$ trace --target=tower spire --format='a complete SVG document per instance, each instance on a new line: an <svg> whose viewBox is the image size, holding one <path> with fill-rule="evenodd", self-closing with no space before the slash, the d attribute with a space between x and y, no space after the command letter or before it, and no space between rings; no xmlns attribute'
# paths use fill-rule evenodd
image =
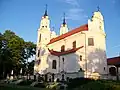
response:
<svg viewBox="0 0 120 90"><path fill-rule="evenodd" d="M47 11L47 3L46 6L44 16L48 16Z"/></svg>
<svg viewBox="0 0 120 90"><path fill-rule="evenodd" d="M63 15L63 23L61 24L60 31L60 35L64 34L68 32L68 29L65 18L65 12Z"/></svg>
<svg viewBox="0 0 120 90"><path fill-rule="evenodd" d="M63 25L67 24L66 23L65 18L65 12L63 15Z"/></svg>

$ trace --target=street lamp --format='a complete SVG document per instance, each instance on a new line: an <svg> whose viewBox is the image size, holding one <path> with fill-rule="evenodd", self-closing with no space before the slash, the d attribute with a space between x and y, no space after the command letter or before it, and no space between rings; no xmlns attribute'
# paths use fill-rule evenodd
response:
<svg viewBox="0 0 120 90"><path fill-rule="evenodd" d="M87 64L86 53L86 33L81 32L81 34L84 34L85 36L85 44L84 42L85 46L85 56L86 68L86 79L87 77Z"/></svg>

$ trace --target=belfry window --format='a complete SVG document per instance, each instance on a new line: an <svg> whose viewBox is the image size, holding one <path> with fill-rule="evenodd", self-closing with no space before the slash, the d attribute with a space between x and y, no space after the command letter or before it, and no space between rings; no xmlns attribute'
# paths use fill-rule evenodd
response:
<svg viewBox="0 0 120 90"><path fill-rule="evenodd" d="M61 51L65 51L65 45L62 45L61 47Z"/></svg>
<svg viewBox="0 0 120 90"><path fill-rule="evenodd" d="M73 48L76 48L76 41L74 41L73 44Z"/></svg>
<svg viewBox="0 0 120 90"><path fill-rule="evenodd" d="M94 39L92 38L88 38L88 46L94 46Z"/></svg>
<svg viewBox="0 0 120 90"><path fill-rule="evenodd" d="M52 69L56 69L57 62L55 61L57 60L53 60L52 65Z"/></svg>

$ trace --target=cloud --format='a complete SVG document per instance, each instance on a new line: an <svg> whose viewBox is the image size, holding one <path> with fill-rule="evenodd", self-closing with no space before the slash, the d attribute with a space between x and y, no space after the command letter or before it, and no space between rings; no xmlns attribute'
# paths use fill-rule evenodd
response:
<svg viewBox="0 0 120 90"><path fill-rule="evenodd" d="M73 20L80 20L82 21L87 20L85 19L89 17L84 13L84 9L81 9L78 1L80 0L58 0L60 1L68 4L69 5L73 6L72 7L66 11L66 19Z"/></svg>
<svg viewBox="0 0 120 90"><path fill-rule="evenodd" d="M89 16L85 15L84 10L79 8L73 8L69 9L66 15L67 15L66 18L72 20L79 20L83 21L87 19L88 17Z"/></svg>
<svg viewBox="0 0 120 90"><path fill-rule="evenodd" d="M75 6L79 6L78 1L76 0L64 0L65 2L71 5Z"/></svg>
<svg viewBox="0 0 120 90"><path fill-rule="evenodd" d="M78 0L58 0L61 1L73 6L79 6Z"/></svg>
<svg viewBox="0 0 120 90"><path fill-rule="evenodd" d="M115 45L117 46L113 46L112 48L116 48L120 47L120 45Z"/></svg>

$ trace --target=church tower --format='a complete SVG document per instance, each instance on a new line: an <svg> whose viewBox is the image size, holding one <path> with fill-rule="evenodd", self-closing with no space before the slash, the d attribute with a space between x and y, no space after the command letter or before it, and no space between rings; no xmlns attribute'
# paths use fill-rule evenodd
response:
<svg viewBox="0 0 120 90"><path fill-rule="evenodd" d="M88 20L89 29L93 30L97 29L98 30L100 30L100 32L105 33L104 28L104 21L103 16L100 11L98 6L98 10L94 12L92 17L91 20ZM93 29L93 28L94 28L95 29Z"/></svg>
<svg viewBox="0 0 120 90"><path fill-rule="evenodd" d="M48 59L46 59L47 55L47 49L46 45L50 42L50 37L51 33L50 28L50 22L49 17L47 11L47 5L46 8L44 15L43 15L41 20L39 29L38 30L37 46L36 53L36 62L34 68L35 73L42 73L42 69L43 71L47 66L46 60Z"/></svg>
<svg viewBox="0 0 120 90"><path fill-rule="evenodd" d="M87 37L87 58L89 62L88 63L87 67L87 71L92 72L90 73L97 72L100 74L106 74L107 72L107 64L106 49L106 35L104 29L104 21L103 16L100 11L98 7L98 10L94 12L92 18L88 20L88 27L89 29L86 35Z"/></svg>
<svg viewBox="0 0 120 90"><path fill-rule="evenodd" d="M43 45L47 44L50 40L50 22L49 17L47 13L47 5L46 8L44 15L42 16L42 20L41 20L39 29L38 30L38 37L37 44L38 44L41 45L39 44Z"/></svg>
<svg viewBox="0 0 120 90"><path fill-rule="evenodd" d="M60 35L64 34L68 32L68 28L65 20L65 12L64 15L63 22L60 28Z"/></svg>

